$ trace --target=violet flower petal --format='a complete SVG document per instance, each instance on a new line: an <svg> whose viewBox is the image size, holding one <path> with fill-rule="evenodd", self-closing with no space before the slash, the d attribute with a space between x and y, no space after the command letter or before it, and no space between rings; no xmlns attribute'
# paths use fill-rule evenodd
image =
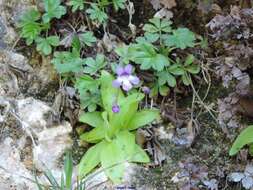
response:
<svg viewBox="0 0 253 190"><path fill-rule="evenodd" d="M118 66L116 70L116 74L119 76L122 76L120 75L124 74L124 68L120 66Z"/></svg>
<svg viewBox="0 0 253 190"><path fill-rule="evenodd" d="M129 76L129 80L132 84L137 85L139 84L140 80L138 77L131 75Z"/></svg>
<svg viewBox="0 0 253 190"><path fill-rule="evenodd" d="M115 80L113 80L112 85L113 87L118 88L121 86L122 82L121 80L117 79Z"/></svg>
<svg viewBox="0 0 253 190"><path fill-rule="evenodd" d="M122 82L122 86L123 90L128 91L133 87L129 80L125 80Z"/></svg>
<svg viewBox="0 0 253 190"><path fill-rule="evenodd" d="M120 109L119 105L116 104L112 106L112 110L114 113L118 113L120 110Z"/></svg>
<svg viewBox="0 0 253 190"><path fill-rule="evenodd" d="M142 86L142 90L145 94L149 94L150 92L150 88L146 86L144 86L143 88Z"/></svg>
<svg viewBox="0 0 253 190"><path fill-rule="evenodd" d="M132 69L133 69L132 65L129 64L125 66L124 69L124 74L126 75L130 75L132 73Z"/></svg>

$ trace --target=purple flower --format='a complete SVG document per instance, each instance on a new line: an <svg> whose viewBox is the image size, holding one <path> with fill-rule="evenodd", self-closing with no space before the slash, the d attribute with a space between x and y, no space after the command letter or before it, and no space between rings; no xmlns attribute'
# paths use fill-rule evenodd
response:
<svg viewBox="0 0 253 190"><path fill-rule="evenodd" d="M113 85L114 87L119 88L121 85L123 89L123 90L128 91L132 89L134 85L138 85L140 81L138 77L131 74L133 69L132 65L129 64L124 67L118 66L117 70L116 71L117 75L117 79L113 81Z"/></svg>
<svg viewBox="0 0 253 190"><path fill-rule="evenodd" d="M118 113L120 110L120 109L119 105L115 104L112 106L112 110L114 113Z"/></svg>
<svg viewBox="0 0 253 190"><path fill-rule="evenodd" d="M149 94L150 92L150 88L146 86L144 86L143 88L142 86L142 90L145 94Z"/></svg>

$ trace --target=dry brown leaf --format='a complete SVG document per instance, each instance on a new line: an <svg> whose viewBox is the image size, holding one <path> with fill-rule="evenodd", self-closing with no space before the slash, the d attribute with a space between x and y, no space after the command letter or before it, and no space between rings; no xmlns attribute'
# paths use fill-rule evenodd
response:
<svg viewBox="0 0 253 190"><path fill-rule="evenodd" d="M157 10L161 8L161 5L159 0L150 0L151 5L152 3L153 9Z"/></svg>
<svg viewBox="0 0 253 190"><path fill-rule="evenodd" d="M154 17L161 18L165 18L169 19L173 18L173 12L165 8L163 8L157 12L156 13L154 16Z"/></svg>
<svg viewBox="0 0 253 190"><path fill-rule="evenodd" d="M163 6L164 5L165 8L170 9L176 6L177 4L175 0L160 0L160 2Z"/></svg>

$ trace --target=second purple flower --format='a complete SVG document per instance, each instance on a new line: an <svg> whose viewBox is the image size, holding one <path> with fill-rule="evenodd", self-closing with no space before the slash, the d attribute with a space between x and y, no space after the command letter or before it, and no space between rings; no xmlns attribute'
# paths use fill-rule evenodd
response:
<svg viewBox="0 0 253 190"><path fill-rule="evenodd" d="M113 86L117 88L121 87L122 85L123 90L127 91L131 90L134 86L139 84L140 80L137 76L132 75L133 69L132 65L129 64L124 67L118 66L118 68L116 70L117 77L116 80L113 81Z"/></svg>

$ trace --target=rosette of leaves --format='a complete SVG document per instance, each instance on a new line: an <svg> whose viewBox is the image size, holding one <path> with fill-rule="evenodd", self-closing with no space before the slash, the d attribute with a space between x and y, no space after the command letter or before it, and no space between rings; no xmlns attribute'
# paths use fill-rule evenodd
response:
<svg viewBox="0 0 253 190"><path fill-rule="evenodd" d="M99 112L95 112L85 113L80 116L80 121L89 125L94 128L92 130L81 135L81 139L87 142L95 144L84 155L79 165L79 175L83 177L87 175L91 171L100 164L109 178L115 183L119 183L121 182L125 167L125 162L129 162L146 163L150 161L148 156L144 150L135 142L135 130L148 124L159 117L159 111L154 109L146 109L138 111L138 104L144 97L144 95L140 93L132 93L131 95L125 96L121 90L112 87L112 81L115 79L107 72L103 70L100 78L101 88L101 95L103 111ZM116 101L120 108L119 113L115 113L111 110Z"/></svg>

